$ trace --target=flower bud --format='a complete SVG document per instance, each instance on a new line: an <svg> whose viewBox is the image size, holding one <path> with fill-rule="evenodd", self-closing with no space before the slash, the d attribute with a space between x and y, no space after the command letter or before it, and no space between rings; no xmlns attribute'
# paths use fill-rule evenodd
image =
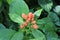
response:
<svg viewBox="0 0 60 40"><path fill-rule="evenodd" d="M31 19L29 18L26 20L31 21Z"/></svg>
<svg viewBox="0 0 60 40"><path fill-rule="evenodd" d="M31 20L32 16L32 12L31 11L28 15L28 19L29 17Z"/></svg>
<svg viewBox="0 0 60 40"><path fill-rule="evenodd" d="M26 26L29 24L26 22L23 23L25 27Z"/></svg>
<svg viewBox="0 0 60 40"><path fill-rule="evenodd" d="M34 17L33 19L32 17L31 22L34 21Z"/></svg>
<svg viewBox="0 0 60 40"><path fill-rule="evenodd" d="M35 24L36 22L37 21L32 21L32 24Z"/></svg>
<svg viewBox="0 0 60 40"><path fill-rule="evenodd" d="M25 19L27 19L27 14L26 16L23 12L22 17Z"/></svg>
<svg viewBox="0 0 60 40"><path fill-rule="evenodd" d="M26 20L27 23L29 23L29 20Z"/></svg>
<svg viewBox="0 0 60 40"><path fill-rule="evenodd" d="M21 23L20 28L23 29L24 27L23 23L22 25Z"/></svg>
<svg viewBox="0 0 60 40"><path fill-rule="evenodd" d="M37 29L38 27L35 23L32 27L32 28Z"/></svg>

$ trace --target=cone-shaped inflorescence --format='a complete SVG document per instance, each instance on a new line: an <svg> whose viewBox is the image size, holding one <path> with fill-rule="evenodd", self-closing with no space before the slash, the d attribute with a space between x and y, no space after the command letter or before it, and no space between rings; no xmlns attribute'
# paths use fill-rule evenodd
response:
<svg viewBox="0 0 60 40"><path fill-rule="evenodd" d="M27 15L23 13L22 16L22 18L26 20L26 21L22 24L20 26L21 29L28 25L29 22L33 23L32 24L32 28L37 29L38 27L35 20L34 19L34 14L31 12Z"/></svg>

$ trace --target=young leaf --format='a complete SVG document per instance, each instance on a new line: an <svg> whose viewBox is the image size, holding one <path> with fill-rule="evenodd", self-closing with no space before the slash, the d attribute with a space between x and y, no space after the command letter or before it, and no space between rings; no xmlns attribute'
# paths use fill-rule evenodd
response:
<svg viewBox="0 0 60 40"><path fill-rule="evenodd" d="M32 33L35 38L35 39L40 40L46 40L45 36L41 31L37 30L32 30Z"/></svg>
<svg viewBox="0 0 60 40"><path fill-rule="evenodd" d="M53 5L53 4L52 0L45 0L41 1L43 0L38 0L39 5L48 12L50 11Z"/></svg>
<svg viewBox="0 0 60 40"><path fill-rule="evenodd" d="M10 40L12 36L13 36L16 31L9 29L0 29L0 40Z"/></svg>
<svg viewBox="0 0 60 40"><path fill-rule="evenodd" d="M23 32L20 31L20 32L15 33L15 34L12 38L11 40L23 40Z"/></svg>
<svg viewBox="0 0 60 40"><path fill-rule="evenodd" d="M36 12L33 13L38 17L40 16L43 9L39 9L41 10L37 10Z"/></svg>

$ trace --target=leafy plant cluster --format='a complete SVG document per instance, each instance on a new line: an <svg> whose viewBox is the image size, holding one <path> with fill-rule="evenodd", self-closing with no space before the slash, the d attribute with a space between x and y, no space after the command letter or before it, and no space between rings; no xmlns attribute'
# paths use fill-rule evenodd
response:
<svg viewBox="0 0 60 40"><path fill-rule="evenodd" d="M60 32L60 0L0 0L0 40L60 40L60 34L59 36ZM31 28L32 24L30 22L25 28L21 29L20 26L20 25L24 23L25 21L22 17L22 15L23 13L27 15L30 13L28 12L31 12L35 15L34 20L35 20L37 25L38 25L38 29L35 29Z"/></svg>

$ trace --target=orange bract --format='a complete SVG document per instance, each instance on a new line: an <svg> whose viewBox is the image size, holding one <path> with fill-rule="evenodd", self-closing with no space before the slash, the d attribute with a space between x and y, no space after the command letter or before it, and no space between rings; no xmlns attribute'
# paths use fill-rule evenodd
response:
<svg viewBox="0 0 60 40"><path fill-rule="evenodd" d="M33 19L32 17L31 22L34 21L34 17Z"/></svg>
<svg viewBox="0 0 60 40"><path fill-rule="evenodd" d="M23 23L24 24L19 27L22 28L23 28L28 25L29 21L30 22L33 24L32 28L37 29L38 27L35 20L34 19L34 15L31 11L28 15L25 15L23 12L22 17L27 21Z"/></svg>
<svg viewBox="0 0 60 40"><path fill-rule="evenodd" d="M35 24L36 22L37 21L32 21L32 24Z"/></svg>
<svg viewBox="0 0 60 40"><path fill-rule="evenodd" d="M32 27L32 28L37 29L38 27L35 23Z"/></svg>
<svg viewBox="0 0 60 40"><path fill-rule="evenodd" d="M26 20L31 21L31 19L29 18Z"/></svg>
<svg viewBox="0 0 60 40"><path fill-rule="evenodd" d="M26 16L23 12L22 17L25 19L27 19L27 14Z"/></svg>
<svg viewBox="0 0 60 40"><path fill-rule="evenodd" d="M29 20L26 20L27 23L29 23Z"/></svg>
<svg viewBox="0 0 60 40"><path fill-rule="evenodd" d="M21 29L25 27L24 26L22 23L20 26Z"/></svg>
<svg viewBox="0 0 60 40"><path fill-rule="evenodd" d="M33 19L34 21L34 15L31 11L28 15L28 20L32 21Z"/></svg>
<svg viewBox="0 0 60 40"><path fill-rule="evenodd" d="M24 22L23 25L26 26L29 24L26 22Z"/></svg>
<svg viewBox="0 0 60 40"><path fill-rule="evenodd" d="M29 17L31 20L32 16L32 12L31 11L28 15L28 19Z"/></svg>

